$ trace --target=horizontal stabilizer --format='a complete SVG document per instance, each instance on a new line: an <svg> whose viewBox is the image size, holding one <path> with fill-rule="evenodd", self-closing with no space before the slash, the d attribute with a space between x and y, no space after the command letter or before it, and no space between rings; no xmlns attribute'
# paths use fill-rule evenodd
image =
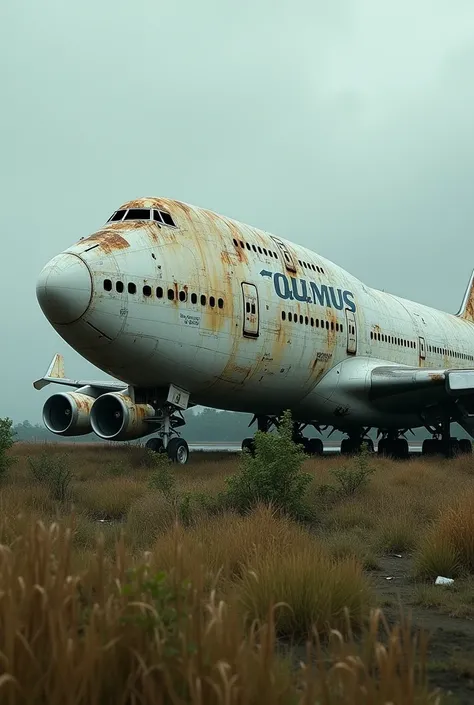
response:
<svg viewBox="0 0 474 705"><path fill-rule="evenodd" d="M66 377L64 369L64 359L62 355L56 353L44 377L35 381L33 385L36 390L40 390L52 383L76 388L77 389L85 386L89 386L104 391L118 391L127 389L128 385L122 382L116 381L75 380Z"/></svg>

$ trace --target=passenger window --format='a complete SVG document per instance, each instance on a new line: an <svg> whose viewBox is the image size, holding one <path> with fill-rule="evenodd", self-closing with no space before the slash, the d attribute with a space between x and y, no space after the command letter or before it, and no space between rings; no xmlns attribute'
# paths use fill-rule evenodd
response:
<svg viewBox="0 0 474 705"><path fill-rule="evenodd" d="M252 314L256 314L256 307L255 303L252 303L251 308L251 312Z"/></svg>
<svg viewBox="0 0 474 705"><path fill-rule="evenodd" d="M219 298L218 301L218 307L219 309L223 309L224 305L224 302L222 298Z"/></svg>
<svg viewBox="0 0 474 705"><path fill-rule="evenodd" d="M290 311L288 314L288 321L290 321L291 323L292 319L292 314Z"/></svg>
<svg viewBox="0 0 474 705"><path fill-rule="evenodd" d="M135 294L136 292L136 285L133 283L129 283L128 286L128 293L131 294Z"/></svg>
<svg viewBox="0 0 474 705"><path fill-rule="evenodd" d="M182 289L179 293L179 298L181 302L185 302L187 299L187 295L185 291L183 290Z"/></svg>
<svg viewBox="0 0 474 705"><path fill-rule="evenodd" d="M210 295L209 302L210 307L214 308L215 306L215 297Z"/></svg>
<svg viewBox="0 0 474 705"><path fill-rule="evenodd" d="M255 253L257 252L257 249L254 243L252 246L252 248Z"/></svg>
<svg viewBox="0 0 474 705"><path fill-rule="evenodd" d="M311 326L314 327L314 318L311 317L310 322Z"/></svg>
<svg viewBox="0 0 474 705"><path fill-rule="evenodd" d="M305 316L305 325L308 325L309 321L309 320L308 316Z"/></svg>
<svg viewBox="0 0 474 705"><path fill-rule="evenodd" d="M168 289L168 300L174 300L174 289Z"/></svg>
<svg viewBox="0 0 474 705"><path fill-rule="evenodd" d="M118 293L122 293L124 290L124 285L122 281L117 281L116 284L116 290Z"/></svg>
<svg viewBox="0 0 474 705"><path fill-rule="evenodd" d="M239 241L240 243L241 248L244 249L245 247L245 245L243 241Z"/></svg>
<svg viewBox="0 0 474 705"><path fill-rule="evenodd" d="M251 250L250 244L247 242L246 245L247 249L250 250Z"/></svg>
<svg viewBox="0 0 474 705"><path fill-rule="evenodd" d="M157 299L158 298L162 298L163 296L163 288L161 287L157 287L156 292Z"/></svg>
<svg viewBox="0 0 474 705"><path fill-rule="evenodd" d="M234 238L233 240L234 246L238 247L238 243L236 239Z"/></svg>
<svg viewBox="0 0 474 705"><path fill-rule="evenodd" d="M248 302L246 302L246 313L250 313L250 303Z"/></svg>
<svg viewBox="0 0 474 705"><path fill-rule="evenodd" d="M326 329L329 330L329 321L326 321Z"/></svg>
<svg viewBox="0 0 474 705"><path fill-rule="evenodd" d="M340 332L343 332L343 324L341 324L340 327Z"/></svg>
<svg viewBox="0 0 474 705"><path fill-rule="evenodd" d="M257 246L258 252L261 254L263 254L262 249L260 246Z"/></svg>
<svg viewBox="0 0 474 705"><path fill-rule="evenodd" d="M299 320L300 320L300 324L303 324L303 319L304 321L303 315L300 315Z"/></svg>
<svg viewBox="0 0 474 705"><path fill-rule="evenodd" d="M263 252L265 256L267 256L267 252L266 248L263 248Z"/></svg>
<svg viewBox="0 0 474 705"><path fill-rule="evenodd" d="M286 315L285 311L282 311L281 313L281 317L283 321L286 319Z"/></svg>
<svg viewBox="0 0 474 705"><path fill-rule="evenodd" d="M206 297L205 295L201 295L200 300L201 305L204 306L206 305Z"/></svg>
<svg viewBox="0 0 474 705"><path fill-rule="evenodd" d="M334 321L331 321L331 330L334 331Z"/></svg>
<svg viewBox="0 0 474 705"><path fill-rule="evenodd" d="M112 284L111 280L107 279L105 279L103 283L104 290L109 291L113 290L112 289Z"/></svg>
<svg viewBox="0 0 474 705"><path fill-rule="evenodd" d="M149 297L151 296L152 291L150 286L149 285L145 285L143 288L143 292L144 296Z"/></svg>
<svg viewBox="0 0 474 705"><path fill-rule="evenodd" d="M192 304L196 304L197 302L197 295L196 293L192 293L191 296L191 302Z"/></svg>

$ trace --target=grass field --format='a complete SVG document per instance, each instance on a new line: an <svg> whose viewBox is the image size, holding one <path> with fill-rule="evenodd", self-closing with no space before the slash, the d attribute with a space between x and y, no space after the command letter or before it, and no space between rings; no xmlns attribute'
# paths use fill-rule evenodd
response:
<svg viewBox="0 0 474 705"><path fill-rule="evenodd" d="M260 506L244 517L220 508L219 499L228 478L240 470L237 456L193 453L189 465L174 468L175 494L168 492L152 458L140 447L27 445L18 443L9 453L14 461L0 487L1 516L0 579L0 692L4 703L94 704L98 703L294 704L471 703L474 696L474 459L414 459L403 463L371 457L367 484L357 486L360 461L335 456L305 461L303 469L313 477L305 495L310 518L301 523L284 516L272 507ZM455 578L452 586L434 586L436 575Z"/></svg>

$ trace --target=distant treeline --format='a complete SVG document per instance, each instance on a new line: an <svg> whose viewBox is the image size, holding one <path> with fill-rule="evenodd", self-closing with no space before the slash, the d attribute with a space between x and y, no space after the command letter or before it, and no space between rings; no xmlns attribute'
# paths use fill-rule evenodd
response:
<svg viewBox="0 0 474 705"><path fill-rule="evenodd" d="M240 443L245 437L253 435L256 429L256 423L249 428L249 424L252 418L251 414L221 411L205 408L202 412L196 413L191 410L185 413L186 425L183 429L183 435L189 443L214 442ZM101 442L95 434L70 438L58 436L49 432L42 423L33 425L28 420L14 426L17 441L44 442ZM407 440L421 440L430 436L425 430L418 430L413 437L411 433L407 433ZM453 424L452 433L459 438L469 437L457 424ZM339 441L345 436L335 431L331 436L331 440ZM318 435L314 429L308 428L304 434L313 437ZM328 437L328 432L323 432L323 438ZM371 432L371 436L375 439L375 433Z"/></svg>

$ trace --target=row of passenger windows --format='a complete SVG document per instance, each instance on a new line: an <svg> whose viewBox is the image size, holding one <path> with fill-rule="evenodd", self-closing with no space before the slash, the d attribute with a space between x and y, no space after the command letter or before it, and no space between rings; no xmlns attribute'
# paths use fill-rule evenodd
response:
<svg viewBox="0 0 474 705"><path fill-rule="evenodd" d="M370 336L371 340L376 340L399 346L412 348L416 348L416 343L413 341L407 340L389 335L378 332L371 331Z"/></svg>
<svg viewBox="0 0 474 705"><path fill-rule="evenodd" d="M251 244L234 238L233 241L235 247L245 249L269 256L278 259L278 254L274 251L266 248L259 245ZM310 269L318 272L324 274L324 270L320 266L300 260L298 260L299 264L304 268Z"/></svg>
<svg viewBox="0 0 474 705"><path fill-rule="evenodd" d="M370 336L371 340L376 340L387 343L415 349L417 344L413 341L403 339L377 332L371 331ZM431 353L452 357L456 359L468 360L470 361L474 360L474 356L459 352L454 351L440 347L428 345L428 351Z"/></svg>
<svg viewBox="0 0 474 705"><path fill-rule="evenodd" d="M330 321L296 314L296 313L282 311L281 316L282 320L311 326L312 327L321 328L338 332L343 332L343 324L338 322Z"/></svg>
<svg viewBox="0 0 474 705"><path fill-rule="evenodd" d="M192 304L198 304L198 299L202 306L208 305L212 308L217 306L220 310L224 308L224 299L211 296L207 297L204 293L199 296L195 293L188 294L187 290L181 290L177 293L174 288L164 289L160 286L154 290L148 285L144 285L142 289L143 294L147 299L154 296L158 299L166 298L171 301L178 299L182 302L190 300ZM130 281L127 288L129 294L133 295L137 293L137 285ZM114 288L111 279L106 279L104 282L104 290L110 292ZM123 293L125 287L123 281L116 281L115 288L118 293Z"/></svg>
<svg viewBox="0 0 474 705"><path fill-rule="evenodd" d="M435 346L428 345L429 352L442 355L447 356L453 357L457 359L467 360L471 361L474 360L474 356L459 352Z"/></svg>
<svg viewBox="0 0 474 705"><path fill-rule="evenodd" d="M156 209L134 208L116 211L109 219L107 222L114 222L136 220L152 220L164 225L176 227L172 217L169 213Z"/></svg>

